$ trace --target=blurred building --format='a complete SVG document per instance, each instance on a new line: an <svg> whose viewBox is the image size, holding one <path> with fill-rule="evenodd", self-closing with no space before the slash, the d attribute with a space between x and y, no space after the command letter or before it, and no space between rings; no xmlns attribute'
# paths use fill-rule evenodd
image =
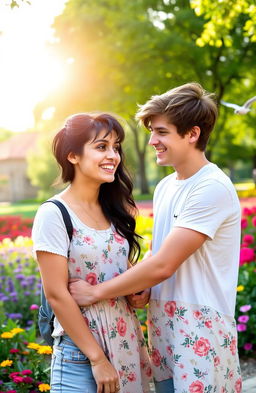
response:
<svg viewBox="0 0 256 393"><path fill-rule="evenodd" d="M37 193L37 188L31 185L29 178L27 176L27 160L26 158L29 151L35 149L38 136L38 133L26 132L20 132L22 133L17 133L7 140L0 143L0 202L13 202L36 197Z"/></svg>

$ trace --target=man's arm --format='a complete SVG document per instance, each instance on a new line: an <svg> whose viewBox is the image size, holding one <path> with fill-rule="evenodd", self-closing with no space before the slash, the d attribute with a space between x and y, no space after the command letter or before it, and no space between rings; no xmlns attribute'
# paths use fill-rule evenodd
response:
<svg viewBox="0 0 256 393"><path fill-rule="evenodd" d="M189 229L179 227L175 227L170 234L166 237L159 251L154 255L142 261L135 266L123 273L117 277L95 286L92 286L81 280L71 283L69 287L71 294L79 305L85 305L92 304L99 301L138 292L151 287L163 281L173 275L179 266L202 245L207 238L205 234Z"/></svg>

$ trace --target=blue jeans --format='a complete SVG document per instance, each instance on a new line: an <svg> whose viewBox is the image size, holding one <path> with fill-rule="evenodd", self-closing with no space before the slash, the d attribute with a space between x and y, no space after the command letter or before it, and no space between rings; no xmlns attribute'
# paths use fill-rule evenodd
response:
<svg viewBox="0 0 256 393"><path fill-rule="evenodd" d="M93 376L90 363L88 359L71 340L68 336L56 338L54 343L51 367L51 393L97 393L97 386Z"/></svg>
<svg viewBox="0 0 256 393"><path fill-rule="evenodd" d="M155 383L155 387L156 393L174 393L174 388L173 379L171 378L160 382L154 381Z"/></svg>

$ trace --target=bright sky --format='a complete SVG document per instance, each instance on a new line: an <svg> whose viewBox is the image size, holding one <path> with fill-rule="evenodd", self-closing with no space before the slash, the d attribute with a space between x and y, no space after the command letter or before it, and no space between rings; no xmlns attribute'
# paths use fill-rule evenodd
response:
<svg viewBox="0 0 256 393"><path fill-rule="evenodd" d="M34 123L33 110L34 106L55 89L65 80L65 65L61 64L60 60L47 48L46 43L54 40L54 31L51 27L55 16L59 14L63 11L66 0L30 0L31 5L24 4L17 8L12 9L5 5L9 2L7 0L1 1L0 6L0 127L16 131L21 131L33 127ZM49 108L48 112L44 113L45 118L49 117L54 113L54 108Z"/></svg>

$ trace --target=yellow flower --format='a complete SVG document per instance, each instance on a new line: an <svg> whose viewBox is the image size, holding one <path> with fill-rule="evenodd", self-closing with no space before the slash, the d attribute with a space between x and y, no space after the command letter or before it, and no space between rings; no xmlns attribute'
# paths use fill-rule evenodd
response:
<svg viewBox="0 0 256 393"><path fill-rule="evenodd" d="M29 344L28 342L27 348L32 349L38 350L40 347L40 345L36 343L32 342L30 342Z"/></svg>
<svg viewBox="0 0 256 393"><path fill-rule="evenodd" d="M39 348L37 350L38 353L41 354L52 354L52 348L49 346L39 346Z"/></svg>
<svg viewBox="0 0 256 393"><path fill-rule="evenodd" d="M18 328L13 328L11 331L12 334L15 335L19 333L24 331L24 329Z"/></svg>
<svg viewBox="0 0 256 393"><path fill-rule="evenodd" d="M238 287L237 285L237 292L242 292L244 290L244 286L243 285L239 285Z"/></svg>
<svg viewBox="0 0 256 393"><path fill-rule="evenodd" d="M2 367L4 367L11 366L13 362L13 361L8 359L6 360L1 362L0 365Z"/></svg>
<svg viewBox="0 0 256 393"><path fill-rule="evenodd" d="M1 338L11 338L15 335L13 333L9 332L4 332L1 334Z"/></svg>
<svg viewBox="0 0 256 393"><path fill-rule="evenodd" d="M141 325L141 329L144 333L147 329L148 328L144 325Z"/></svg>
<svg viewBox="0 0 256 393"><path fill-rule="evenodd" d="M38 387L40 391L40 392L44 392L50 390L50 385L48 384L40 384Z"/></svg>

